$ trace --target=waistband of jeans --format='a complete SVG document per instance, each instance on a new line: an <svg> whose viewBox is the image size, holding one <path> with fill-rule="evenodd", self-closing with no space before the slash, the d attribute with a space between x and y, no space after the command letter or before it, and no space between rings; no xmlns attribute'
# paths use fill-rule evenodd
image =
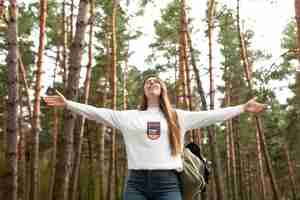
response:
<svg viewBox="0 0 300 200"><path fill-rule="evenodd" d="M172 172L177 173L179 172L175 169L130 169L127 171L134 173L165 173Z"/></svg>

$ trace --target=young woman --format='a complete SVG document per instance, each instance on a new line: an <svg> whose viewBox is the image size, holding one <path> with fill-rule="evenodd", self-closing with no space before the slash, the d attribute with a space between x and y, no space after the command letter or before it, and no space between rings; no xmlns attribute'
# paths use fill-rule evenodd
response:
<svg viewBox="0 0 300 200"><path fill-rule="evenodd" d="M182 200L180 188L181 187L177 172L179 172L183 169L181 157L180 155L183 149L183 144L184 134L187 130L206 126L232 118L244 112L259 113L265 109L266 105L258 103L253 99L249 101L245 104L216 110L206 111L188 111L172 108L168 97L166 85L157 77L149 77L144 82L144 90L143 101L139 110L116 111L104 108L98 108L88 105L77 103L66 99L59 91L57 96L48 96L44 98L47 105L51 106L64 107L72 111L89 119L94 120L100 123L104 123L118 129L122 132L126 147L128 162L128 174L124 196L124 200Z"/></svg>

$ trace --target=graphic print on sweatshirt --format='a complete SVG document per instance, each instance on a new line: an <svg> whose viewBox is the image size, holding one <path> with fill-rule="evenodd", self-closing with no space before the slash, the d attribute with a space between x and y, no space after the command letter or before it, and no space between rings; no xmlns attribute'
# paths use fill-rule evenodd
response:
<svg viewBox="0 0 300 200"><path fill-rule="evenodd" d="M153 121L148 121L147 124L147 135L149 139L154 140L158 139L159 138L161 134L160 124L159 120L158 122L156 121L157 122Z"/></svg>

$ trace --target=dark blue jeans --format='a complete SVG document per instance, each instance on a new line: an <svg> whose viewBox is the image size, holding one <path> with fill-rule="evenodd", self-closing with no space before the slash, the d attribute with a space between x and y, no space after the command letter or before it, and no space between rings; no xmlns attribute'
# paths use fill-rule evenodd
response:
<svg viewBox="0 0 300 200"><path fill-rule="evenodd" d="M181 185L178 174L175 170L129 170L125 188L124 196L124 200L182 200Z"/></svg>

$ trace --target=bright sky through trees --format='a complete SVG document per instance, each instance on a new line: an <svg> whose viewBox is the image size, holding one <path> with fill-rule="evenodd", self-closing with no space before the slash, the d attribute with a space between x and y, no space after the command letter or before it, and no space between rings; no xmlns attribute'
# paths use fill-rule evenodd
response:
<svg viewBox="0 0 300 200"><path fill-rule="evenodd" d="M294 9L294 0L240 0L240 6L241 24L243 30L250 29L254 31L254 35L252 48L262 50L269 54L271 54L272 58L265 62L256 63L255 67L263 67L267 68L274 62L281 62L279 57L282 53L280 45L282 36L282 32L290 20L295 16ZM159 20L161 9L165 8L171 0L165 0L163 1L156 1L157 3L148 5L145 10L145 15L140 17L136 17L131 21L131 25L134 29L138 29L144 33L142 37L130 43L130 50L134 52L129 61L130 64L136 66L140 69L151 67L144 61L151 51L148 45L153 41L154 33L153 20ZM207 24L202 20L205 19L205 12L207 8L206 1L192 0L188 0L187 4L191 9L188 13L188 17L193 18L193 26L198 32L193 33L193 42L194 48L198 48L202 54L200 59L201 61L200 66L207 67L208 42L203 32L207 29ZM222 0L221 2L229 7L229 8L236 9L236 0ZM219 50L215 47L214 58L214 65L219 65L222 58L219 55ZM137 0L130 1L129 10L132 13L137 10ZM286 95L278 95L282 97L280 101L284 103L289 93L287 88L280 92L278 88L274 88L279 92L288 94ZM281 86L286 87L288 82L280 83L276 82L276 87ZM217 71L217 75L220 79L220 75ZM206 76L202 78L206 81ZM215 40L217 35L217 33L215 33Z"/></svg>

